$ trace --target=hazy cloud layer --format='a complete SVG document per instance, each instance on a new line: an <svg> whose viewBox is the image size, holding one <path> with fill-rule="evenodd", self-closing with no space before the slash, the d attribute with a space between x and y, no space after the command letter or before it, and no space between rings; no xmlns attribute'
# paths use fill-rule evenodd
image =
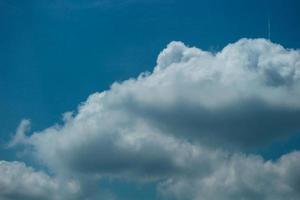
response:
<svg viewBox="0 0 300 200"><path fill-rule="evenodd" d="M51 127L26 137L23 130L30 124L23 122L11 145L24 144L30 146L36 156L59 175L100 178L105 176L147 181L156 180L162 181L159 190L163 194L171 193L179 199L185 197L195 199L230 199L234 198L257 199L271 199L276 193L279 197L285 195L293 200L299 198L299 175L295 169L299 164L299 153L286 155L275 163L267 162L261 158L235 153L234 149L241 151L245 148L253 148L270 143L275 139L289 136L300 131L300 51L288 49L263 39L242 39L237 42L226 46L223 50L215 54L196 48L190 48L179 42L172 42L158 56L157 65L152 73L143 73L137 78L113 84L110 90L93 94L80 106L75 114L70 113L64 114L64 124Z"/></svg>

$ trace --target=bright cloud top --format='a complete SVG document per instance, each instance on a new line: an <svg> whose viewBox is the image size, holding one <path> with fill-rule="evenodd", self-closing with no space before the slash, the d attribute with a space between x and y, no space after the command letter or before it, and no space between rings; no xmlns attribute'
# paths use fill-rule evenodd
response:
<svg viewBox="0 0 300 200"><path fill-rule="evenodd" d="M288 49L264 39L242 39L237 42L226 46L223 50L217 53L208 52L194 47L190 48L179 42L172 42L158 56L157 65L152 73L143 73L137 78L113 84L110 90L93 94L85 102L80 105L75 115L68 113L62 126L54 126L26 137L22 130L29 124L23 122L12 144L24 144L33 149L36 156L59 175L76 175L101 178L103 176L149 181L154 180L162 180L158 190L163 194L170 192L180 199L187 196L193 199L229 199L233 198L256 199L273 199L272 191L276 191L278 196L285 195L293 200L298 198L300 176L295 170L299 163L299 153L288 154L275 163L264 161L262 158L236 154L233 150L252 148L270 143L275 139L290 136L300 130L300 51ZM251 165L259 171L253 172ZM244 162L249 163L245 169ZM229 151L225 153L220 149ZM220 184L225 180L225 185Z"/></svg>

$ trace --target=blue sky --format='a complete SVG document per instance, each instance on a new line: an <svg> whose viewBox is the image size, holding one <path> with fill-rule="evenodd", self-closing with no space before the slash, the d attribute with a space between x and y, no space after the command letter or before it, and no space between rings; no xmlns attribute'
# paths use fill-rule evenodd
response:
<svg viewBox="0 0 300 200"><path fill-rule="evenodd" d="M63 124L61 119L62 113L75 110L80 103L85 101L90 94L108 89L112 83L126 80L132 77L136 77L143 71L152 71L159 53L172 41L182 41L188 46L193 46L212 52L218 52L229 43L235 42L242 38L268 38L268 20L270 21L271 41L279 44L286 48L300 49L300 12L300 2L296 0L254 0L248 1L230 0L226 1L216 0L191 1L167 0L163 1L153 0L125 0L121 1L95 0L80 1L76 0L45 0L41 1L35 0L22 1L6 0L0 0L0 118L1 122L0 131L0 141L2 145L0 152L0 160L22 160L33 165L38 168L44 168L30 158L19 157L16 149L7 149L3 147L13 136L18 125L22 119L30 119L32 130L36 131L44 129L56 123ZM104 181L104 187L114 191L122 199L152 199L156 197L156 183L125 183ZM295 136L289 136L283 140L273 141L268 145L249 150L262 155L268 159L276 159L281 155L300 148L299 136L295 130Z"/></svg>

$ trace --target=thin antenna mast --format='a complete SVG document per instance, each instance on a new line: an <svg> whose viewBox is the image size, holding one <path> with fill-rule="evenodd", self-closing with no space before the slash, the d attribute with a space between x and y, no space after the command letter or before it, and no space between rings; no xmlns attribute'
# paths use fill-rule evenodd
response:
<svg viewBox="0 0 300 200"><path fill-rule="evenodd" d="M270 16L268 16L268 38L271 42L271 32L270 28L271 28L270 20Z"/></svg>

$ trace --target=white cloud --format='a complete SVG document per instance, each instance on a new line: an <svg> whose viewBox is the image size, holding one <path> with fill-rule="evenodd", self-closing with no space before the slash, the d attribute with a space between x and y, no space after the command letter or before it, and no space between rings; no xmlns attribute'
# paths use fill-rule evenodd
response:
<svg viewBox="0 0 300 200"><path fill-rule="evenodd" d="M12 140L8 145L8 147L11 147L16 145L20 143L26 143L26 131L27 133L30 129L30 120L26 119L23 119L20 123Z"/></svg>
<svg viewBox="0 0 300 200"><path fill-rule="evenodd" d="M296 200L300 198L300 174L299 170L300 166L300 152L296 152L285 155L275 162L269 161L264 161L260 156L247 156L240 154L235 154L225 159L215 163L216 168L211 173L207 173L204 177L188 176L173 177L160 184L159 189L162 195L177 199L206 200L226 200L239 199L250 200L254 199L259 200L280 200L284 199L289 200Z"/></svg>
<svg viewBox="0 0 300 200"><path fill-rule="evenodd" d="M23 163L19 162L14 162L0 161L0 200L36 200L40 199L47 200L59 200L78 199L80 192L80 187L78 183L74 181L64 181L54 178L53 178L42 172L38 172L27 166Z"/></svg>
<svg viewBox="0 0 300 200"><path fill-rule="evenodd" d="M204 169L206 164L215 158L218 152L207 157L207 150L200 147L192 145L185 141L178 140L174 138L154 131L144 124L142 120L131 127L127 127L128 123L132 123L130 118L126 118L118 112L118 116L114 116L114 121L112 122L106 117L100 121L107 125L100 130L98 124L98 118L89 120L87 116L82 119L78 118L68 121L64 127L52 127L34 135L30 138L30 142L35 145L35 152L39 159L43 161L59 174L65 174L72 175L72 173L94 177L97 175L100 177L105 175L118 178L124 178L148 180L154 180L169 176L177 173L181 173L197 163L202 163ZM119 131L112 130L114 124L119 120ZM127 124L124 128L122 124ZM108 123L112 123L111 127Z"/></svg>
<svg viewBox="0 0 300 200"><path fill-rule="evenodd" d="M300 130L300 51L288 49L263 39L243 39L235 43L230 44L221 51L215 54L196 48L190 48L179 42L172 42L158 55L157 65L151 74L142 74L136 79L131 79L121 83L114 83L108 91L92 94L78 109L78 113L65 115L63 125L50 127L26 137L22 133L20 139L17 133L13 144L25 143L33 148L36 156L59 175L72 175L94 177L108 176L118 178L145 180L169 180L162 185L165 191L177 191L179 196L184 196L179 192L191 190L190 197L197 199L201 191L211 190L212 194L208 193L203 198L214 199L213 193L220 189L220 198L245 197L249 198L256 194L263 195L256 198L270 197L272 189L283 195L288 194L293 200L297 184L292 185L290 191L277 189L281 186L289 186L291 180L284 179L291 174L281 174L285 169L285 162L290 162L297 154L287 155L288 159L283 159L273 164L251 156L240 156L231 151L238 149L252 148L269 143L281 137L286 137ZM218 182L227 177L226 173L244 173L246 175L235 178L225 190ZM244 179L273 187L260 189L257 193L253 185L244 185ZM258 167L260 172L254 173L249 167L243 166L243 162L249 163L249 166ZM225 148L231 153L223 153ZM297 182L300 176L295 176Z"/></svg>

